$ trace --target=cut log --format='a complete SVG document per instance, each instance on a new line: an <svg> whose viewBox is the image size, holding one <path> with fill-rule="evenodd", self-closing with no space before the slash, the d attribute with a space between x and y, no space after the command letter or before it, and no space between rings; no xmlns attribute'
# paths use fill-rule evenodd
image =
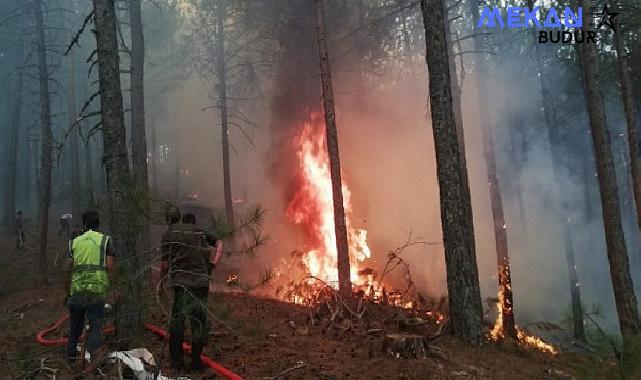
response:
<svg viewBox="0 0 641 380"><path fill-rule="evenodd" d="M383 344L383 352L388 356L396 358L419 359L427 358L428 352L429 351L428 346L424 337L420 335L400 334L389 334L384 337Z"/></svg>

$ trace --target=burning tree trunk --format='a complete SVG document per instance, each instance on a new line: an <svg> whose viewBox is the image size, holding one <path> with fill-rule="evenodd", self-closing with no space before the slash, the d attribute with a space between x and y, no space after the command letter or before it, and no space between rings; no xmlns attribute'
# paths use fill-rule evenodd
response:
<svg viewBox="0 0 641 380"><path fill-rule="evenodd" d="M617 68L627 128L628 142L630 162L630 168L632 180L632 186L636 209L637 224L640 231L641 229L641 164L639 160L639 153L637 137L637 129L636 110L635 108L627 54L624 44L624 36L619 17L615 19L617 31L613 33L613 36L617 54ZM620 6L617 1L614 1L615 11L620 13Z"/></svg>
<svg viewBox="0 0 641 380"><path fill-rule="evenodd" d="M639 335L640 331L637 303L631 278L627 252L622 225L615 169L608 133L606 129L604 109L599 88L599 75L596 58L596 45L587 43L580 46L582 75L584 80L591 133L596 159L596 165L599 182L608 259L621 332L623 337L626 341ZM582 0L583 20L592 20L589 12L592 2L588 0Z"/></svg>
<svg viewBox="0 0 641 380"><path fill-rule="evenodd" d="M351 286L349 252L348 246L347 231L343 198L339 151L334 102L331 73L325 30L324 11L324 0L315 0L317 38L319 53L323 103L327 137L326 141L329 159L333 198L334 215L337 255L337 262L339 285L339 291L345 297L351 297Z"/></svg>
<svg viewBox="0 0 641 380"><path fill-rule="evenodd" d="M18 41L15 46L17 55L14 82L13 102L11 112L7 166L5 182L5 206L4 222L6 226L12 226L16 212L17 165L18 145L21 118L22 106L23 83L24 75L22 64L23 36L17 36Z"/></svg>
<svg viewBox="0 0 641 380"><path fill-rule="evenodd" d="M81 202L80 175L79 160L78 137L78 128L74 124L77 118L76 109L76 102L73 54L69 54L69 69L68 92L69 96L68 100L69 110L69 126L71 130L70 135L71 165L71 179L72 201L72 213L76 219L81 215Z"/></svg>
<svg viewBox="0 0 641 380"><path fill-rule="evenodd" d="M445 251L450 316L454 335L473 344L479 344L482 338L481 324L482 318L482 309L477 269L471 203L464 158L460 154L463 143L463 136L457 133L453 109L445 31L445 19L443 5L440 0L421 0L422 11L426 36L426 59L429 71L429 92L440 195L442 228Z"/></svg>
<svg viewBox="0 0 641 380"><path fill-rule="evenodd" d="M226 0L219 0L217 16L216 51L217 61L217 74L219 82L219 103L221 115L221 122L223 161L224 198L227 224L232 227L235 225L232 195L231 188L230 160L229 153L229 132L228 128L229 124L227 102L227 73L225 57L225 28L224 23L226 11Z"/></svg>
<svg viewBox="0 0 641 380"><path fill-rule="evenodd" d="M115 251L119 253L119 280L122 298L118 308L116 323L120 343L126 345L127 341L142 329L142 314L140 277L136 276L139 271L139 259L136 253L136 232L135 217L127 195L131 180L127 156L121 87L120 81L118 47L116 36L116 22L114 0L93 0L95 33L96 39L101 105L104 163L106 170L106 176L111 226Z"/></svg>
<svg viewBox="0 0 641 380"><path fill-rule="evenodd" d="M550 89L552 84L548 82L545 72L545 64L542 49L539 43L535 43L535 51L538 69L541 94L544 113L544 117L553 160L553 171L555 179L555 197L560 204L562 230L565 254L568 270L573 320L574 338L582 341L586 341L583 317L583 311L574 250L572 242L572 232L565 197L560 188L560 184L562 180L562 175L558 166L564 161L561 154L561 138L557 123L556 110ZM528 7L534 8L534 0L528 0ZM532 28L532 37L536 41L536 31Z"/></svg>
<svg viewBox="0 0 641 380"><path fill-rule="evenodd" d="M36 29L36 37L40 92L40 113L41 135L41 160L38 185L38 210L37 214L39 249L39 269L44 283L48 282L47 277L47 242L48 232L49 210L51 197L52 179L52 145L51 112L49 88L48 84L49 78L45 39L44 25L42 4L41 0L34 1L34 10Z"/></svg>
<svg viewBox="0 0 641 380"><path fill-rule="evenodd" d="M486 79L488 74L483 57L476 61L477 100L479 111L482 140L490 198L494 230L495 244L497 260L499 287L499 297L502 326L501 336L516 337L516 332L513 311L513 299L511 287L511 276L505 218L495 156L492 132L488 112L489 106L487 98L483 92L487 89ZM482 38L478 33L474 38L474 49L478 52L482 52L485 48ZM478 1L472 1L472 10L475 24L479 21L479 6Z"/></svg>

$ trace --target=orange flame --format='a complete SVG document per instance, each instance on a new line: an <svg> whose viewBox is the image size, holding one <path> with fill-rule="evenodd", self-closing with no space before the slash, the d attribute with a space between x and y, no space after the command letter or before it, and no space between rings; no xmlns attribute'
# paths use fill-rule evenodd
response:
<svg viewBox="0 0 641 380"><path fill-rule="evenodd" d="M554 355L558 353L558 350L550 344L545 342L541 338L529 335L522 329L517 326L515 326L517 334L517 338L519 342L533 347L541 351L550 353ZM498 300L496 304L498 315L492 330L490 331L489 336L490 340L497 341L501 340L505 337L504 335L502 315L502 306L504 303L504 297L503 290L500 290L498 294Z"/></svg>
<svg viewBox="0 0 641 380"><path fill-rule="evenodd" d="M286 214L290 221L305 228L307 245L302 260L309 275L320 279L335 287L338 281L336 240L334 220L333 197L328 154L326 147L325 124L320 113L312 113L309 119L300 126L298 135L292 141L296 153L300 183L286 210ZM361 275L357 274L366 260L372 257L367 242L367 230L355 228L352 221L353 215L350 190L343 179L342 188L347 230L351 269L350 278L355 285L371 284L372 275Z"/></svg>

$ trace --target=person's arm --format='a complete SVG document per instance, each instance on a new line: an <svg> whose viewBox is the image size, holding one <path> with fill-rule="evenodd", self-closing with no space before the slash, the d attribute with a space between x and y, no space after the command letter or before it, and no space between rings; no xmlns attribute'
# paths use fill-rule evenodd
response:
<svg viewBox="0 0 641 380"><path fill-rule="evenodd" d="M223 241L221 240L217 240L216 245L215 251L215 255L213 260L213 264L216 265L217 265L222 255L223 251Z"/></svg>

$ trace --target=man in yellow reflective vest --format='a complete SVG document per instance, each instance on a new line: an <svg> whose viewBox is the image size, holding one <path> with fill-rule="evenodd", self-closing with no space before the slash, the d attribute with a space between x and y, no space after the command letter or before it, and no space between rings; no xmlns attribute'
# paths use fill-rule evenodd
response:
<svg viewBox="0 0 641 380"><path fill-rule="evenodd" d="M67 284L67 295L64 301L70 312L70 329L66 355L69 362L73 361L76 356L78 340L83 331L86 319L89 325L86 340L86 350L93 356L101 344L101 332L104 315L104 307L110 283L110 277L113 277L115 259L110 237L97 231L100 225L100 219L97 211L92 210L82 213L83 229L84 233L70 241L70 258L69 267L71 272Z"/></svg>

